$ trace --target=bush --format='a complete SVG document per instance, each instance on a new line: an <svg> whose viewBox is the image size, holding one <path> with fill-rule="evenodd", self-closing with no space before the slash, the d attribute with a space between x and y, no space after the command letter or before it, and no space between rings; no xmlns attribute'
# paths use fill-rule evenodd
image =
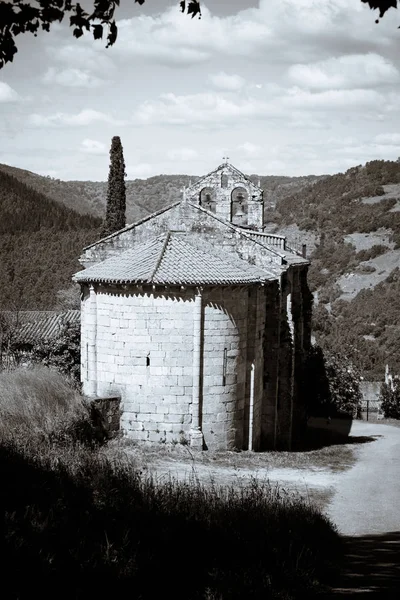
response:
<svg viewBox="0 0 400 600"><path fill-rule="evenodd" d="M80 323L65 323L60 333L56 338L49 341L40 341L34 347L32 353L32 361L36 363L51 367L55 367L59 372L69 376L78 386L80 379Z"/></svg>
<svg viewBox="0 0 400 600"><path fill-rule="evenodd" d="M309 416L321 416L332 417L342 414L346 414L353 417L360 417L362 395L360 389L360 376L349 360L336 354L322 350L320 346L313 346L310 351L306 363L304 377L305 394Z"/></svg>
<svg viewBox="0 0 400 600"><path fill-rule="evenodd" d="M385 417L388 418L400 419L400 379L393 379L393 386L383 383L380 390L380 395L379 400L381 403L381 407Z"/></svg>
<svg viewBox="0 0 400 600"><path fill-rule="evenodd" d="M56 371L45 367L35 366L31 368L20 367L14 371L0 373L0 440L10 442L21 448L30 444L60 442L73 443L71 442L93 443L95 432L91 420L91 414L89 406L85 404L81 396L71 385L66 378Z"/></svg>

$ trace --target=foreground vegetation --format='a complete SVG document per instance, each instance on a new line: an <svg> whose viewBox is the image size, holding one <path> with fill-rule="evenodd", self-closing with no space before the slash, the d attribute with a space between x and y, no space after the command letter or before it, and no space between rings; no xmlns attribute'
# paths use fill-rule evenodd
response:
<svg viewBox="0 0 400 600"><path fill-rule="evenodd" d="M71 598L102 597L129 591L131 597L140 599L157 598L167 595L184 599L289 598L312 597L331 576L340 552L338 537L328 520L313 507L274 488L255 482L242 490L206 488L194 482L179 484L171 480L161 485L142 475L123 454L108 453L92 425L90 412L76 392L56 373L37 368L0 374L0 463L1 475L0 502L4 511L5 545L2 564L4 589L9 589L8 598L54 597L55 589L58 596Z"/></svg>

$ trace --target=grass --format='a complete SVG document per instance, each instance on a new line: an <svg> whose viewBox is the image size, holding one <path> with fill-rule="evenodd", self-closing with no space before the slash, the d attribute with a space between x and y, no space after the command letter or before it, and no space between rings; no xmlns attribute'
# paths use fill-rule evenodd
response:
<svg viewBox="0 0 400 600"><path fill-rule="evenodd" d="M351 440L346 444L337 444L303 452L295 451L291 452L285 451L252 452L244 451L237 452L229 451L210 451L194 454L185 446L166 446L160 447L139 445L126 439L114 441L114 446L124 448L129 451L138 464L150 464L161 459L173 462L194 462L203 465L251 469L250 470L283 468L308 470L313 469L326 469L332 472L344 471L353 465L355 461L354 452L351 446Z"/></svg>
<svg viewBox="0 0 400 600"><path fill-rule="evenodd" d="M2 586L10 599L24 600L38 595L42 598L103 598L124 593L138 600L151 600L171 595L178 600L233 600L266 598L285 600L313 596L332 580L341 551L341 542L332 524L313 505L274 486L254 480L238 489L232 487L202 486L195 478L183 484L170 479L160 484L136 469L127 454L99 446L88 434L90 413L79 396L57 375L41 370L0 374L1 419L0 434L0 506L3 512L4 542L2 566Z"/></svg>
<svg viewBox="0 0 400 600"><path fill-rule="evenodd" d="M0 436L3 442L10 440L22 447L26 443L45 443L65 441L69 443L78 441L90 443L94 436L94 430L91 420L90 408L85 404L81 396L63 376L56 371L43 367L36 367L30 368L20 368L13 371L0 373Z"/></svg>

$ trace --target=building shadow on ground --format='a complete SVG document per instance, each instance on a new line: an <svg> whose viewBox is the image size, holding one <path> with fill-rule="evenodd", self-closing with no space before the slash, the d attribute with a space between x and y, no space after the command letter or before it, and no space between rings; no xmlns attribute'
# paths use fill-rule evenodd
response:
<svg viewBox="0 0 400 600"><path fill-rule="evenodd" d="M350 435L350 426L346 432L338 431L334 428L331 429L327 428L308 427L303 438L293 447L293 451L308 451L322 449L322 448L337 445L344 445L349 444L353 445L369 443L376 441L381 436L377 435L369 436L356 436Z"/></svg>
<svg viewBox="0 0 400 600"><path fill-rule="evenodd" d="M359 537L343 537L344 551L344 557L342 569L337 581L331 590L324 594L324 598L357 598L357 600L372 599L387 599L391 600L399 597L400 583L400 531L376 535L367 535Z"/></svg>

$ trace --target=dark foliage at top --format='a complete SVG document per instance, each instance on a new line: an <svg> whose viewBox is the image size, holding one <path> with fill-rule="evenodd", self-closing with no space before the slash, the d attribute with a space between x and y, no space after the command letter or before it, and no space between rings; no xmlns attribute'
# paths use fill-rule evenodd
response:
<svg viewBox="0 0 400 600"><path fill-rule="evenodd" d="M75 3L70 0L36 0L34 6L32 1L20 0L11 1L0 1L0 69L8 62L12 62L14 57L18 50L15 41L16 36L22 33L31 32L36 37L39 29L49 32L53 22L62 22L66 14L70 14L69 24L73 31L74 37L79 38L83 35L85 31L91 32L95 40L102 39L106 28L107 49L116 42L118 30L114 17L115 9L120 4L120 0L93 0L93 11L89 14L83 9L80 3ZM196 0L180 1L180 10L192 16L201 15L199 2ZM140 5L144 4L145 0L134 0Z"/></svg>
<svg viewBox="0 0 400 600"><path fill-rule="evenodd" d="M126 207L125 166L121 141L118 136L113 136L110 151L110 165L108 181L106 215L102 230L102 236L104 237L125 227L126 223Z"/></svg>
<svg viewBox="0 0 400 600"><path fill-rule="evenodd" d="M397 0L362 0L362 2L368 4L371 10L379 10L379 15L381 19L390 8L397 8Z"/></svg>

